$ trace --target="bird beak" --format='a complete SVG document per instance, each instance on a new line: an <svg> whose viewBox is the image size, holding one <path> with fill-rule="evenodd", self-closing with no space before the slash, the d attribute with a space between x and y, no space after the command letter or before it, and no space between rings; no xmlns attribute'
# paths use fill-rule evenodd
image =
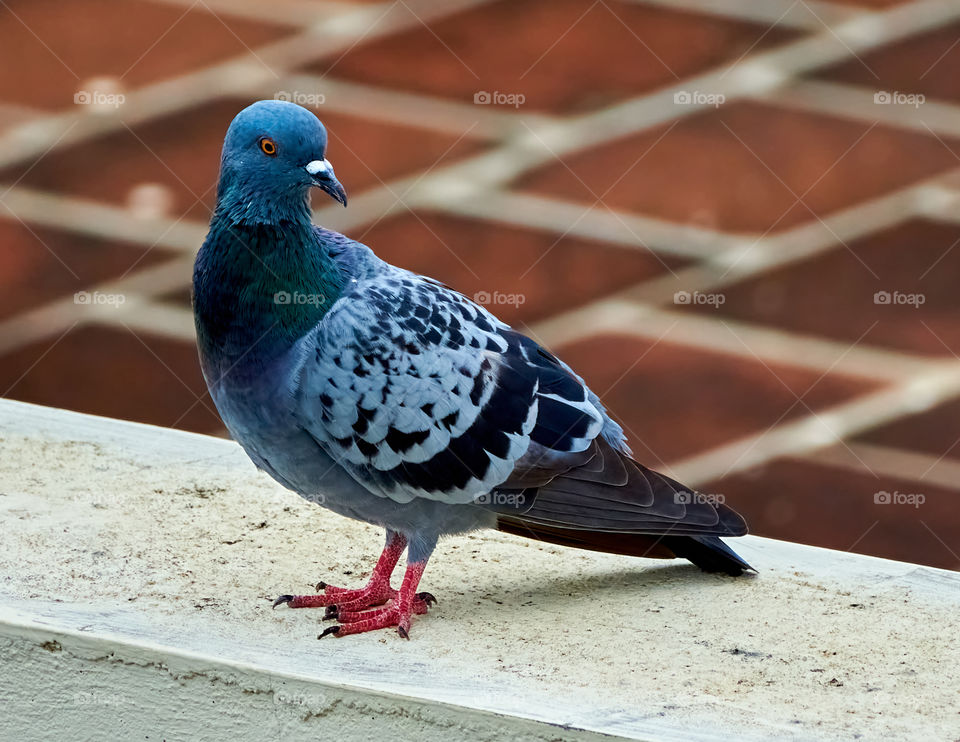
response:
<svg viewBox="0 0 960 742"><path fill-rule="evenodd" d="M304 168L310 176L314 185L320 188L345 207L347 204L347 196L345 190L336 178L331 164L326 159L310 161Z"/></svg>

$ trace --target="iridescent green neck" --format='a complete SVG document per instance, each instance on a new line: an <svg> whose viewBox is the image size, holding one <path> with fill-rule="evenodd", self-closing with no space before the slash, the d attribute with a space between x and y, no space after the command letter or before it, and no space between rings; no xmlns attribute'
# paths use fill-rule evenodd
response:
<svg viewBox="0 0 960 742"><path fill-rule="evenodd" d="M337 265L315 235L312 225L299 221L270 224L231 224L215 215L209 234L198 256L194 276L194 298L198 337L203 348L234 356L257 349L270 352L278 347L287 347L315 326L341 294L345 282Z"/></svg>

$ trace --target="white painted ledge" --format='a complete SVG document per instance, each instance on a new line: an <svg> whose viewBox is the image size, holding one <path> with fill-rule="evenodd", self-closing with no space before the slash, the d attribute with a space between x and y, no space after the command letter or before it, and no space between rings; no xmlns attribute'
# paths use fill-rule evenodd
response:
<svg viewBox="0 0 960 742"><path fill-rule="evenodd" d="M232 442L6 401L0 403L0 739L312 739L365 740L385 732L393 739L638 739L651 740L862 739L949 740L960 737L959 574L946 571L751 537L736 541L737 549L761 571L754 580L708 576L685 564L596 555L493 533L444 541L422 582L441 603L414 623L409 643L390 632L316 641L321 625L317 611L270 610L269 600L281 592L306 591L319 579L360 584L381 544L381 533L310 505L257 472Z"/></svg>

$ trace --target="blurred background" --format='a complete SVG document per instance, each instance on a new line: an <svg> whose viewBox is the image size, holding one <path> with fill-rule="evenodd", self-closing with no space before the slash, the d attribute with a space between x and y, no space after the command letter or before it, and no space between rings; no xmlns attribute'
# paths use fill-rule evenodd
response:
<svg viewBox="0 0 960 742"><path fill-rule="evenodd" d="M399 0L392 2L297 0L4 0L0 16L0 393L13 399L225 436L198 368L190 303L191 267L214 201L221 138L234 115L254 99L283 98L314 109L330 131L329 157L350 196L349 210L315 196L315 220L372 246L381 257L454 286L553 349L583 375L625 428L638 459L740 509L756 534L955 569L960 567L960 8L956 0L595 0Z"/></svg>

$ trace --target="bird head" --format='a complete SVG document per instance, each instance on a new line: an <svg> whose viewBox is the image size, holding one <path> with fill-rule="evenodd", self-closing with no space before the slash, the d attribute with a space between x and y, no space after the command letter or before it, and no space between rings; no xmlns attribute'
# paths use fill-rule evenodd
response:
<svg viewBox="0 0 960 742"><path fill-rule="evenodd" d="M219 207L228 208L239 217L255 221L270 221L303 209L310 187L318 187L344 206L348 203L346 192L335 176L332 165L326 158L327 134L325 127L312 112L294 103L276 100L263 100L255 103L242 110L233 120L228 129L223 146L218 194Z"/></svg>

